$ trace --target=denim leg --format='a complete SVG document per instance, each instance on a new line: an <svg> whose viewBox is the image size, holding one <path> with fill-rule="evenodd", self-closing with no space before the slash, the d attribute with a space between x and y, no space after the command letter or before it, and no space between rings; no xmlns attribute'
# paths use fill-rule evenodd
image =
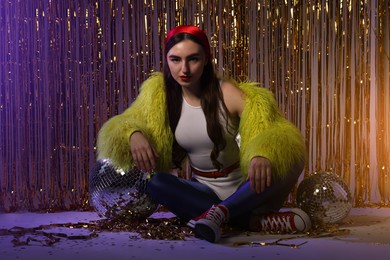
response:
<svg viewBox="0 0 390 260"><path fill-rule="evenodd" d="M178 217L186 221L199 216L213 205L221 202L217 195L207 186L195 180L190 180L179 178L169 173L160 172L153 175L149 181L147 187L147 192L155 202L163 205Z"/></svg>
<svg viewBox="0 0 390 260"><path fill-rule="evenodd" d="M302 167L298 167L285 178L274 181L271 186L266 188L263 192L257 193L250 188L250 183L248 180L240 186L238 190L225 200L219 204L226 206L229 210L230 218L230 223L242 227L247 228L251 214L263 214L272 211L279 211L291 191L302 171Z"/></svg>

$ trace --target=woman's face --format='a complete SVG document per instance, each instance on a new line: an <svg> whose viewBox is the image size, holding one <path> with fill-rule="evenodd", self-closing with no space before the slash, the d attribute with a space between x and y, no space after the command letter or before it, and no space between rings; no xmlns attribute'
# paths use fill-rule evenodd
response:
<svg viewBox="0 0 390 260"><path fill-rule="evenodd" d="M195 88L199 86L200 79L202 75L204 67L207 63L206 56L204 51L201 45L191 40L187 39L176 44L168 51L167 56L167 62L170 72L172 76L182 87Z"/></svg>

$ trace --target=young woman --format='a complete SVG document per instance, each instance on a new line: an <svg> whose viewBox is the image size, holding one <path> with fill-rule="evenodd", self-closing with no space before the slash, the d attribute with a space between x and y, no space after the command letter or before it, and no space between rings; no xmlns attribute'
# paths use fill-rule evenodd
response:
<svg viewBox="0 0 390 260"><path fill-rule="evenodd" d="M303 169L306 155L304 141L299 131L294 125L284 118L278 108L272 93L249 82L236 84L232 82L219 79L214 72L208 38L202 30L197 27L184 25L173 28L167 35L165 43L165 53L166 60L163 74L155 73L143 83L139 96L125 112L112 118L103 125L98 137L98 158L110 158L114 164L125 169L136 167L145 171L155 172L149 181L147 191L156 202L163 205L194 228L196 236L215 243L220 239L221 225L226 223L255 231L305 232L310 228L310 220L307 214L297 208L286 212L279 212ZM189 180L171 174L173 167L180 167L187 157L191 167L192 176ZM236 141L239 133L240 142Z"/></svg>

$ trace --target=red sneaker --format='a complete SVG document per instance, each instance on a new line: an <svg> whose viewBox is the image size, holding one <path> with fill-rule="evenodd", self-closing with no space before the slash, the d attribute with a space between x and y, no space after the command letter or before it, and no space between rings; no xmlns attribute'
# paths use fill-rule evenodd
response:
<svg viewBox="0 0 390 260"><path fill-rule="evenodd" d="M273 231L285 233L300 232L304 232L308 231L311 227L311 222L309 217L303 210L296 208L290 211L286 212L269 213L264 215L260 218L260 231Z"/></svg>
<svg viewBox="0 0 390 260"><path fill-rule="evenodd" d="M225 206L219 205L215 206L214 204L210 209L206 211L200 216L191 220L186 224L190 227L195 229L195 236L206 240L213 243L217 242L221 236L221 225L227 222L228 218L228 210Z"/></svg>

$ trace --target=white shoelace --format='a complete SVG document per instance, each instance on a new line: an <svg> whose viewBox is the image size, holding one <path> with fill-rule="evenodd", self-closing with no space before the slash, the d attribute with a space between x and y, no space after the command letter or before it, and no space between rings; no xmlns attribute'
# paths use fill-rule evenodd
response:
<svg viewBox="0 0 390 260"><path fill-rule="evenodd" d="M276 230L286 232L293 231L293 229L291 225L291 221L290 220L291 216L287 216L283 215L285 216L269 216L262 219L261 222L262 230Z"/></svg>
<svg viewBox="0 0 390 260"><path fill-rule="evenodd" d="M221 209L215 206L214 206L207 212L206 217L206 218L211 220L219 225L224 222L225 218L225 215Z"/></svg>

